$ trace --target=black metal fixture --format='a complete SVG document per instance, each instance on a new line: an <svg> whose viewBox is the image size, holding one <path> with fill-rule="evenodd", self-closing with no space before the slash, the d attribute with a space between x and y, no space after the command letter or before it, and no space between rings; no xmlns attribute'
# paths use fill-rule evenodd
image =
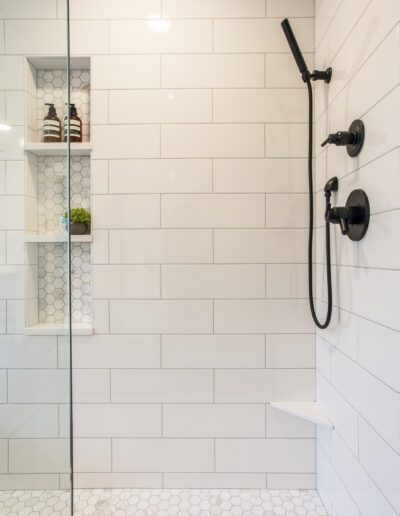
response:
<svg viewBox="0 0 400 516"><path fill-rule="evenodd" d="M359 241L364 237L368 229L370 217L370 210L368 197L364 191L360 189L353 190L348 197L345 207L331 207L330 200L330 185L334 183L335 187L331 190L337 190L339 180L335 177L329 180L325 188L326 205L325 218L326 223L339 224L342 234L349 237L353 241Z"/></svg>
<svg viewBox="0 0 400 516"><path fill-rule="evenodd" d="M298 67L303 80L305 82L309 81L310 79L314 81L320 80L324 80L325 83L329 84L332 76L332 69L328 68L324 71L315 70L311 73L309 71L290 24L287 18L280 22L291 50Z"/></svg>
<svg viewBox="0 0 400 516"><path fill-rule="evenodd" d="M350 126L348 131L340 131L335 133L329 134L328 138L320 145L323 147L328 144L332 144L338 146L347 146L347 151L350 157L356 157L360 153L364 143L365 137L365 128L363 122L358 119L352 122Z"/></svg>
<svg viewBox="0 0 400 516"><path fill-rule="evenodd" d="M330 223L326 221L326 252L327 262L326 266L328 306L325 320L321 323L318 319L315 309L313 295L313 248L314 214L313 179L313 92L311 80L324 80L328 85L332 76L332 69L328 68L325 72L316 70L312 73L309 72L301 51L294 35L288 19L284 19L281 24L291 50L300 72L301 76L307 87L309 103L308 120L308 173L309 195L309 222L308 245L308 294L311 314L314 322L318 328L323 329L327 328L330 322L332 313L332 292L331 269L330 234ZM337 190L337 183L333 182L326 188L325 194L331 196L331 192Z"/></svg>

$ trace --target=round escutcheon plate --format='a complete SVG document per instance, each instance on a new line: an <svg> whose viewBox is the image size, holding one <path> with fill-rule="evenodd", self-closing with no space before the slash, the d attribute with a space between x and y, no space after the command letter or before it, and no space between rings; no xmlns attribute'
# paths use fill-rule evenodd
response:
<svg viewBox="0 0 400 516"><path fill-rule="evenodd" d="M355 207L359 208L359 216L357 222L349 225L349 229L348 236L352 241L358 241L362 239L365 235L368 229L370 217L370 210L369 201L367 195L362 189L357 189L351 192L346 202L346 207Z"/></svg>

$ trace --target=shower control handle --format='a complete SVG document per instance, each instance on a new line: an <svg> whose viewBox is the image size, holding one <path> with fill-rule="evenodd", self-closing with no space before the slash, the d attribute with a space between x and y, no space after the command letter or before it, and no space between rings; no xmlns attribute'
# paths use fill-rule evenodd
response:
<svg viewBox="0 0 400 516"><path fill-rule="evenodd" d="M331 133L327 138L321 145L322 148L328 144L333 144L337 146L346 146L348 155L351 157L356 157L360 153L364 143L365 135L365 128L363 122L358 119L352 122L350 126L348 131L339 131L335 133Z"/></svg>
<svg viewBox="0 0 400 516"><path fill-rule="evenodd" d="M370 211L368 198L365 192L359 188L350 193L345 206L341 207L331 207L330 202L327 200L325 216L326 223L339 224L342 234L347 236L354 241L360 241L365 235L368 228L370 216Z"/></svg>
<svg viewBox="0 0 400 516"><path fill-rule="evenodd" d="M352 132L344 131L340 131L335 133L329 134L328 138L320 145L323 147L328 144L333 144L337 146L346 146L355 142L357 137L356 133Z"/></svg>

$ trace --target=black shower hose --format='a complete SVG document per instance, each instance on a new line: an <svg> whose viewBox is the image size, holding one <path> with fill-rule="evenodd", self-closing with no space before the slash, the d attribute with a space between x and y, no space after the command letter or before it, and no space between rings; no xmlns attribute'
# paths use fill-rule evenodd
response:
<svg viewBox="0 0 400 516"><path fill-rule="evenodd" d="M325 222L326 236L326 266L328 298L328 307L325 322L322 323L318 320L315 309L313 295L313 244L314 222L313 176L313 95L311 82L309 78L306 82L307 84L309 104L309 128L308 161L309 204L309 225L308 248L308 285L309 301L312 317L317 327L321 329L327 328L330 322L332 313L332 290L331 267L330 225L329 222Z"/></svg>

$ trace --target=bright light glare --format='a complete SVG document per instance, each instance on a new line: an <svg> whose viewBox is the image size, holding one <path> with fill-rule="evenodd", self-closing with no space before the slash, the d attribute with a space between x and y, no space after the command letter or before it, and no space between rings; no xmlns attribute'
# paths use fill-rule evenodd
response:
<svg viewBox="0 0 400 516"><path fill-rule="evenodd" d="M10 131L11 129L11 127L9 125L0 123L0 130L3 131Z"/></svg>
<svg viewBox="0 0 400 516"><path fill-rule="evenodd" d="M171 24L171 22L167 20L159 19L149 19L146 23L150 29L156 32L166 32L170 30Z"/></svg>

